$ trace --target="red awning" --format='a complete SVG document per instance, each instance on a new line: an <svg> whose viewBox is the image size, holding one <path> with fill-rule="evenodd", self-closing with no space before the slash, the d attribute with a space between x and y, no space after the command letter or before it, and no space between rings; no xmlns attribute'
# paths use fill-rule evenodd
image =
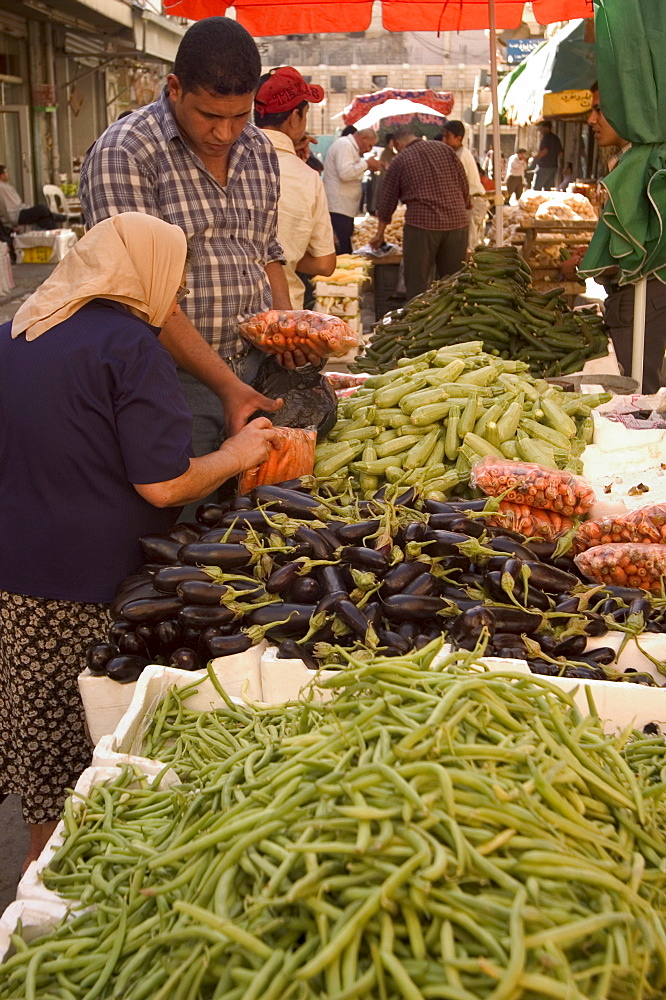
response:
<svg viewBox="0 0 666 1000"><path fill-rule="evenodd" d="M254 36L364 31L369 27L372 13L372 0L354 2L293 0L237 0L232 4L222 0L164 0L165 13L180 17L197 20L210 16L222 15L233 5L238 20ZM488 0L382 0L382 20L385 28L392 31L451 31L489 28ZM534 16L542 23L593 16L592 0L533 0ZM496 0L495 5L497 29L516 28L522 21L524 0Z"/></svg>

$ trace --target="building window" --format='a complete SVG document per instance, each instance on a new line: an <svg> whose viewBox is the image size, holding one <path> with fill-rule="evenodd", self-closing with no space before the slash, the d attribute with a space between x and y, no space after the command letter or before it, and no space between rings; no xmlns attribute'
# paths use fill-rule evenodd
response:
<svg viewBox="0 0 666 1000"><path fill-rule="evenodd" d="M350 32L348 35L349 38L359 39L360 38L364 38L365 36L365 31L361 31L359 32Z"/></svg>
<svg viewBox="0 0 666 1000"><path fill-rule="evenodd" d="M372 75L372 81L373 85L379 89L386 88L388 85L388 75Z"/></svg>
<svg viewBox="0 0 666 1000"><path fill-rule="evenodd" d="M441 90L442 86L442 75L426 75L426 89L437 90Z"/></svg>
<svg viewBox="0 0 666 1000"><path fill-rule="evenodd" d="M303 78L307 84L311 83L312 79L312 76L310 75L306 75L302 74Z"/></svg>
<svg viewBox="0 0 666 1000"><path fill-rule="evenodd" d="M346 75L332 75L330 79L330 88L332 93L345 93L347 89Z"/></svg>

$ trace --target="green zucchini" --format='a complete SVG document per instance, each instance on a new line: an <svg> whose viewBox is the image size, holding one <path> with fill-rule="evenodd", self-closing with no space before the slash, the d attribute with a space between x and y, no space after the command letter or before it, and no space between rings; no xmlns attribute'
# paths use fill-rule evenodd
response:
<svg viewBox="0 0 666 1000"><path fill-rule="evenodd" d="M457 431L461 412L459 406L453 406L448 415L445 437L445 453L449 461L455 461L457 457L460 441Z"/></svg>
<svg viewBox="0 0 666 1000"><path fill-rule="evenodd" d="M566 437L571 438L575 437L577 430L575 422L552 398L546 398L545 396L541 398L540 407L544 413L544 417L548 425Z"/></svg>
<svg viewBox="0 0 666 1000"><path fill-rule="evenodd" d="M435 446L440 435L440 428L435 428L428 434L422 437L411 447L403 462L403 467L407 470L421 469L425 466L428 459Z"/></svg>
<svg viewBox="0 0 666 1000"><path fill-rule="evenodd" d="M503 459L504 457L501 451L496 447L489 443L486 439L479 436L471 432L469 432L464 435L463 444L480 456L491 456Z"/></svg>
<svg viewBox="0 0 666 1000"><path fill-rule="evenodd" d="M558 431L529 418L522 418L519 425L533 438L537 438L547 442L554 446L568 450L569 446L569 439Z"/></svg>

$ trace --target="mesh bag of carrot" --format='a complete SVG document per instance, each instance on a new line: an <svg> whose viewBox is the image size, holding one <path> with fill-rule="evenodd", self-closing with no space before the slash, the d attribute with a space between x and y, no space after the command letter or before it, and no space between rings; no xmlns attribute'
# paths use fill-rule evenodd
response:
<svg viewBox="0 0 666 1000"><path fill-rule="evenodd" d="M492 456L485 456L472 470L470 482L488 495L498 496L511 503L553 511L567 517L586 513L595 502L594 492L583 479L566 470L554 470L537 464L498 459Z"/></svg>
<svg viewBox="0 0 666 1000"><path fill-rule="evenodd" d="M247 494L253 487L260 485L270 485L313 474L317 433L314 429L276 427L277 435L269 459L265 462L241 474L238 485L238 495Z"/></svg>

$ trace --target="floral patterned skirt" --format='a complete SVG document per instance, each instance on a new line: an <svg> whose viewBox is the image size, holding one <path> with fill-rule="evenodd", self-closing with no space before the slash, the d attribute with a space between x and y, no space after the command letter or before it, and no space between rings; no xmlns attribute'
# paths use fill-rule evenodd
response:
<svg viewBox="0 0 666 1000"><path fill-rule="evenodd" d="M29 823L44 823L58 818L64 802L66 789L71 787L91 760L91 746L85 731L85 717L76 679L85 665L85 650L92 642L103 641L110 622L107 604L82 603L21 596L0 590L0 793L19 795L22 799L24 819Z"/></svg>

